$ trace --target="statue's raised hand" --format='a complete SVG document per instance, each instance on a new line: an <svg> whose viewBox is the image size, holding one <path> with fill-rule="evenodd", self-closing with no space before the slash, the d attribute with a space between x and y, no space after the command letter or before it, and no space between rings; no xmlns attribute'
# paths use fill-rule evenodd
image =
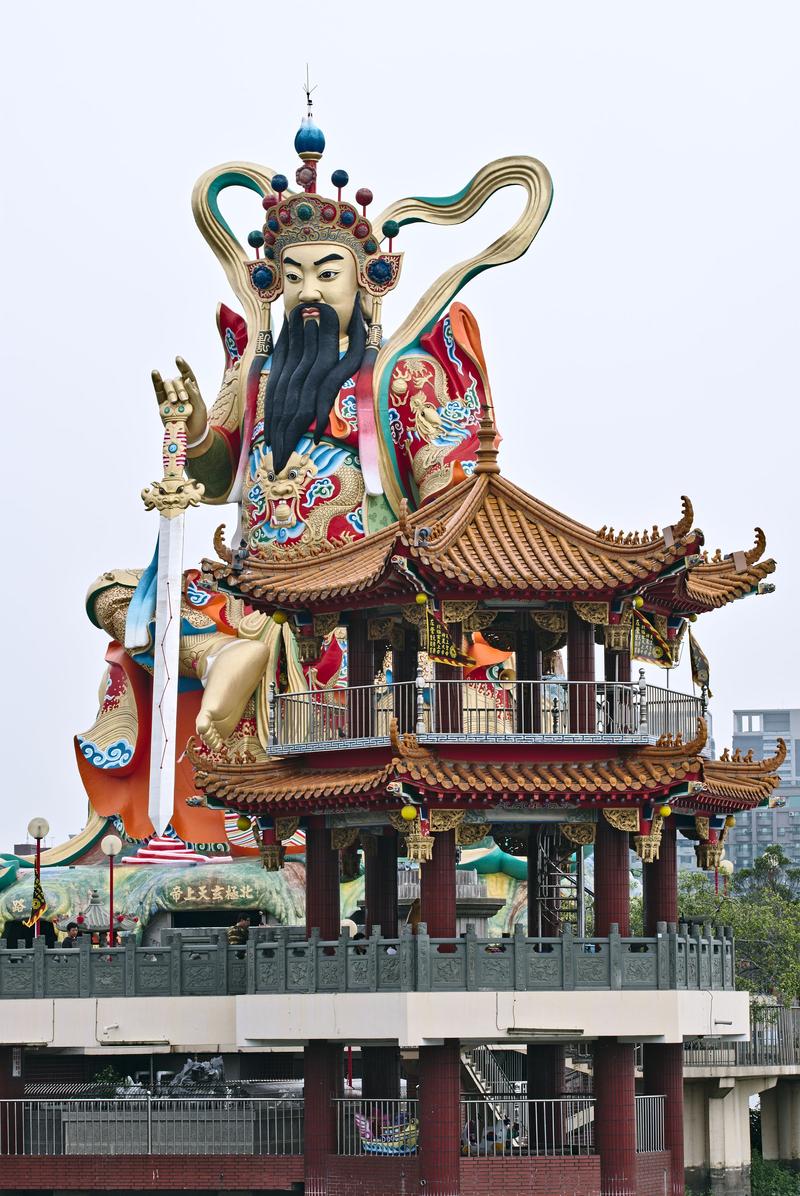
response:
<svg viewBox="0 0 800 1196"><path fill-rule="evenodd" d="M175 361L180 373L178 378L163 380L159 371L152 370L152 380L162 420L166 423L175 404L187 404L191 411L186 421L187 439L190 447L201 441L208 427L208 416L206 406L202 398L198 384L192 369L182 357L178 356Z"/></svg>

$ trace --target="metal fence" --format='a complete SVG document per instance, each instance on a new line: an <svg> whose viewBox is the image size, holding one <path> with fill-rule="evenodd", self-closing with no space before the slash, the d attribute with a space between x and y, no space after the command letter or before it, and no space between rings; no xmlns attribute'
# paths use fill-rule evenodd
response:
<svg viewBox="0 0 800 1196"><path fill-rule="evenodd" d="M419 1130L417 1101L412 1099L365 1100L347 1098L335 1100L338 1154L350 1156L366 1154L388 1156L410 1155L417 1153Z"/></svg>
<svg viewBox="0 0 800 1196"><path fill-rule="evenodd" d="M471 927L458 938L430 938L423 922L414 936L408 931L393 939L381 938L378 927L369 939L352 939L346 934L331 942L321 940L316 930L304 941L279 932L272 940L252 937L245 946L229 946L224 931L204 941L173 937L167 946L139 947L131 940L121 947L93 952L84 940L77 949L46 948L41 937L30 948L0 946L0 998L164 996L270 993L449 991L541 991L585 989L732 989L734 985L734 943L727 928L669 927L662 923L655 937L621 937L615 930L606 938L576 938L568 925L559 938L527 938L520 924L510 939L478 938Z"/></svg>
<svg viewBox="0 0 800 1196"><path fill-rule="evenodd" d="M197 1099L157 1098L144 1094L121 1099L40 1100L0 1100L0 1155L200 1155L299 1155L303 1153L303 1100L291 1098Z"/></svg>
<svg viewBox="0 0 800 1196"><path fill-rule="evenodd" d="M635 1097L636 1117L636 1130L637 1152L642 1153L664 1151L664 1115L665 1097L661 1095L641 1095Z"/></svg>
<svg viewBox="0 0 800 1196"><path fill-rule="evenodd" d="M271 704L271 750L281 753L316 747L328 749L352 745L353 741L389 741L391 719L396 718L399 730L446 741L468 739L486 742L561 740L577 735L615 742L641 742L668 733L691 740L704 707L701 699L640 682L579 682L560 679L491 683L484 680L459 679L424 681L421 677L413 682L352 686L341 689L272 695Z"/></svg>
<svg viewBox="0 0 800 1196"><path fill-rule="evenodd" d="M754 1003L751 1007L751 1033L749 1041L733 1042L710 1038L686 1042L684 1050L684 1066L717 1067L740 1066L763 1067L800 1066L800 1008Z"/></svg>
<svg viewBox="0 0 800 1196"><path fill-rule="evenodd" d="M464 1155L498 1157L544 1155L588 1155L594 1151L594 1099L585 1097L533 1100L529 1101L491 1095L485 1099L463 1100L461 1106L461 1148Z"/></svg>

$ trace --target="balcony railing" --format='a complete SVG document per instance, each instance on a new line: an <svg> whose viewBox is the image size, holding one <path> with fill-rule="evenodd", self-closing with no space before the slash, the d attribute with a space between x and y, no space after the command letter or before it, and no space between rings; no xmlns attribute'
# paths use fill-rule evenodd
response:
<svg viewBox="0 0 800 1196"><path fill-rule="evenodd" d="M461 1132L460 1145L463 1156L500 1158L537 1156L588 1155L595 1152L594 1137L595 1100L591 1097L571 1097L530 1100L490 1095L483 1098L462 1099L460 1117ZM353 1156L367 1154L389 1156L417 1154L420 1129L417 1100L369 1100L348 1098L336 1101L337 1149L340 1155ZM636 1096L635 1101L637 1151L641 1153L664 1150L664 1096Z"/></svg>
<svg viewBox="0 0 800 1196"><path fill-rule="evenodd" d="M270 752L277 754L389 743L391 720L396 719L399 731L416 733L422 742L548 743L561 742L643 743L668 733L691 740L704 709L703 700L639 682L627 683L569 681L564 679L492 683L467 679L424 681L420 676L414 681L271 695Z"/></svg>
<svg viewBox="0 0 800 1196"><path fill-rule="evenodd" d="M684 1065L704 1067L800 1067L800 1008L775 1005L753 1004L751 1008L751 1035L748 1042L730 1042L711 1038L686 1042L684 1050Z"/></svg>
<svg viewBox="0 0 800 1196"><path fill-rule="evenodd" d="M122 947L93 949L83 941L78 949L46 948L41 937L29 948L0 946L0 998L51 998L261 994L350 993L591 990L730 989L734 987L734 944L728 928L668 928L663 922L656 937L622 937L613 929L608 938L576 938L568 926L560 938L527 938L521 925L509 939L478 938L471 929L459 938L429 938L423 922L415 935L405 931L399 938L381 938L378 927L370 939L322 941L314 931L306 941L292 938L287 927L268 939L253 935L245 946L229 946L223 930L216 939L183 941L176 935L167 946L138 947L131 940Z"/></svg>
<svg viewBox="0 0 800 1196"><path fill-rule="evenodd" d="M302 1155L304 1100L295 1098L164 1098L145 1095L119 1099L25 1099L0 1101L0 1155L54 1156L59 1155Z"/></svg>

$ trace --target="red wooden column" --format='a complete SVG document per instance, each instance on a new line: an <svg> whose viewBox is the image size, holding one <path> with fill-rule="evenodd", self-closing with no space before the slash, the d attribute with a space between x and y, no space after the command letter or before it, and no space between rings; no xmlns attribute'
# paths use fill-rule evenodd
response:
<svg viewBox="0 0 800 1196"><path fill-rule="evenodd" d="M541 732L542 697L541 676L541 653L537 643L535 629L529 620L527 625L517 633L515 648L515 658L517 682L516 691L516 731L522 734Z"/></svg>
<svg viewBox="0 0 800 1196"><path fill-rule="evenodd" d="M460 1104L460 1046L458 1040L446 1040L444 1045L421 1047L419 1051L419 1176L421 1189L429 1196L458 1196L460 1189L460 1140L462 1128Z"/></svg>
<svg viewBox="0 0 800 1196"><path fill-rule="evenodd" d="M676 828L674 818L666 818L663 824L659 855L659 860L643 865L643 900L644 934L648 936L655 936L658 922L677 923L678 919Z"/></svg>
<svg viewBox="0 0 800 1196"><path fill-rule="evenodd" d="M363 612L353 612L347 626L348 658L348 686L347 695L349 736L355 738L370 737L376 734L376 696L374 685L377 671L376 660L376 643L368 638L368 621Z"/></svg>
<svg viewBox="0 0 800 1196"><path fill-rule="evenodd" d="M398 835L394 829L386 827L384 834L375 836L365 853L365 880L366 934L371 935L375 926L379 924L383 938L396 938L398 934L398 898L397 865ZM367 1100L399 1099L400 1095L400 1047L390 1046L373 1047L363 1046L361 1052L362 1076L362 1097Z"/></svg>
<svg viewBox="0 0 800 1196"><path fill-rule="evenodd" d="M616 923L622 936L628 935L630 931L629 839L628 834L614 829L599 810L595 845L594 902L595 936L607 938L612 923Z"/></svg>
<svg viewBox="0 0 800 1196"><path fill-rule="evenodd" d="M638 719L636 709L633 704L631 691L628 687L631 680L631 659L628 651L613 651L607 648L604 652L604 672L606 684L605 694L606 714L606 733L634 733L638 728ZM623 684L626 688L620 688Z"/></svg>
<svg viewBox="0 0 800 1196"><path fill-rule="evenodd" d="M461 733L464 728L464 709L465 687L463 679L463 668L459 665L434 663L435 690L434 707L435 729L444 733ZM453 621L446 626L451 639L460 651L462 636L462 623Z"/></svg>
<svg viewBox="0 0 800 1196"><path fill-rule="evenodd" d="M325 824L325 815L314 815L307 818L306 839L306 932L318 929L323 940L338 940L341 926L339 876L339 853L330 846L330 833Z"/></svg>
<svg viewBox="0 0 800 1196"><path fill-rule="evenodd" d="M664 1121L664 1143L671 1156L671 1185L668 1196L684 1196L685 1189L684 1176L683 1073L683 1044L679 1042L660 1044L644 1043L643 1051L644 1091L646 1095L661 1095L665 1096Z"/></svg>
<svg viewBox="0 0 800 1196"><path fill-rule="evenodd" d="M392 828L385 828L383 834L377 834L364 852L365 868L365 908L367 937L372 934L374 926L380 925L383 938L396 938L398 934L398 883L397 876L398 832Z"/></svg>
<svg viewBox="0 0 800 1196"><path fill-rule="evenodd" d="M684 1196L683 1083L683 1043L644 1044L644 1090L647 1095L665 1095L664 1129L665 1147L672 1154L672 1184L669 1196ZM657 932L657 923L676 924L678 916L677 889L677 854L675 819L669 818L664 823L658 861L643 865L644 933L653 937Z"/></svg>
<svg viewBox="0 0 800 1196"><path fill-rule="evenodd" d="M635 1098L634 1045L620 1044L615 1039L599 1038L594 1047L595 1143L600 1159L602 1196L637 1196L636 1162L636 1123Z"/></svg>
<svg viewBox="0 0 800 1196"><path fill-rule="evenodd" d="M24 1097L24 1079L22 1073L22 1047L0 1047L0 1098L5 1101L20 1100ZM24 1119L22 1115L22 1105L9 1105L0 1108L0 1153L6 1155L25 1154L24 1131ZM20 1075L14 1076L15 1061Z"/></svg>
<svg viewBox="0 0 800 1196"><path fill-rule="evenodd" d="M416 723L416 681L419 646L419 636L416 628L408 624L402 624L402 646L392 648L393 708L400 732L414 732Z"/></svg>
<svg viewBox="0 0 800 1196"><path fill-rule="evenodd" d="M327 1191L327 1178L330 1157L337 1153L335 1100L343 1096L343 1050L340 1045L323 1041L311 1041L304 1048L304 1166L305 1192L310 1196L323 1196Z"/></svg>
<svg viewBox="0 0 800 1196"><path fill-rule="evenodd" d="M433 859L420 865L420 921L427 923L429 936L436 938L453 938L456 934L456 855L455 830L434 833Z"/></svg>
<svg viewBox="0 0 800 1196"><path fill-rule="evenodd" d="M596 717L594 680L595 682L594 625L582 620L571 606L568 611L567 633L568 681L587 683L576 686L569 685L569 729L571 733L594 733Z"/></svg>

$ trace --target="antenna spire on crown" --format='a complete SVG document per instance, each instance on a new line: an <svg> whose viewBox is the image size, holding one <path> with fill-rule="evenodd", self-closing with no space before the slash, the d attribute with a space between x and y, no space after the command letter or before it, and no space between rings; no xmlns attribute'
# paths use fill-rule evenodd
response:
<svg viewBox="0 0 800 1196"><path fill-rule="evenodd" d="M306 97L307 109L307 116L309 119L312 117L313 107L312 92L317 89L315 84L314 87L310 87L309 68L308 62L306 65L306 79L304 89Z"/></svg>

